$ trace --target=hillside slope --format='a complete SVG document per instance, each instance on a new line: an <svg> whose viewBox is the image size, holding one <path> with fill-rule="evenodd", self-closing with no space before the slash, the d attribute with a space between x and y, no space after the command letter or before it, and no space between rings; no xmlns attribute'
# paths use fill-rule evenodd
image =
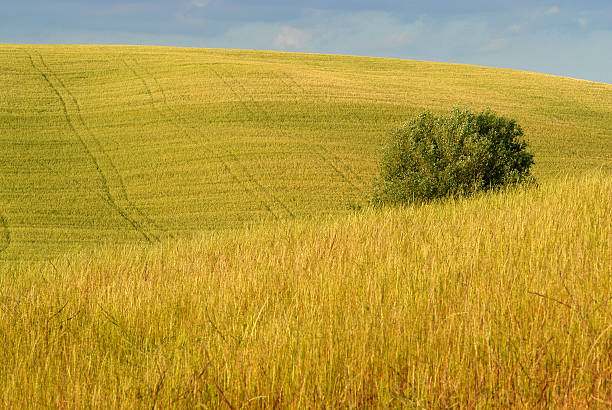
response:
<svg viewBox="0 0 612 410"><path fill-rule="evenodd" d="M72 249L108 242L152 242L197 231L237 228L251 222L279 220L348 212L350 204L363 201L377 171L379 139L420 108L442 110L458 104L477 110L487 107L516 118L524 128L536 155L535 174L543 181L567 174L579 174L594 167L612 171L612 86L524 72L457 65L370 58L247 51L138 47L0 45L0 260L44 259Z"/></svg>
<svg viewBox="0 0 612 410"><path fill-rule="evenodd" d="M559 181L532 188L425 206L361 212L354 215L313 222L288 221L241 231L238 235L217 232L151 246L133 244L74 255L37 268L16 268L0 279L0 408L271 408L608 408L612 397L612 176L599 176Z"/></svg>

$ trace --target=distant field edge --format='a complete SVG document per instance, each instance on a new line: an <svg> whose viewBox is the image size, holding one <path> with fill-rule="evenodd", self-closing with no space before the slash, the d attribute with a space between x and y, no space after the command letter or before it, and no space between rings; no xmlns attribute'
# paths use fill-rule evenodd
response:
<svg viewBox="0 0 612 410"><path fill-rule="evenodd" d="M207 51L214 51L221 52L226 51L250 53L266 53L284 55L311 56L365 59L369 59L385 61L425 63L472 68L501 70L521 73L547 76L553 78L558 78L603 85L612 87L612 84L599 81L595 81L567 76L540 72L524 69L510 68L499 66L492 66L464 63L391 57L372 56L353 54L342 54L288 51L261 49L250 49L184 46L176 45L171 46L165 45L135 44L89 44L85 43L81 44L77 43L28 43L24 44L16 43L0 43L0 47L9 47L13 46L26 47L73 47L110 48L143 48L166 50Z"/></svg>

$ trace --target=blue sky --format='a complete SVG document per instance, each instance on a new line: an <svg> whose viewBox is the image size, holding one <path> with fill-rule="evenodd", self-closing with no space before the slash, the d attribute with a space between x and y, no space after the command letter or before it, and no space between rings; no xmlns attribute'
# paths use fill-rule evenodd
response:
<svg viewBox="0 0 612 410"><path fill-rule="evenodd" d="M520 69L612 83L612 0L575 1L477 0L450 1L418 0L380 0L376 1L318 0L303 1L281 0L248 1L244 0L104 0L0 0L0 43L17 43L135 44L277 50L389 57L472 64Z"/></svg>

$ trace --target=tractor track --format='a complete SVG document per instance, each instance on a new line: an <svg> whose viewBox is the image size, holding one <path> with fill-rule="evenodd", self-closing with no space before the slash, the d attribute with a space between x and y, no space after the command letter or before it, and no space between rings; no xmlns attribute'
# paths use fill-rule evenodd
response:
<svg viewBox="0 0 612 410"><path fill-rule="evenodd" d="M152 78L155 85L162 97L162 103L166 111L170 112L172 115L163 114L163 109L159 107L152 92L151 87L143 75L138 74L134 67L129 65L127 61L123 60L124 64L133 75L141 81L149 97L151 107L167 120L175 129L197 145L205 149L209 154L220 162L223 168L236 184L237 184L248 194L256 197L265 210L269 213L276 219L281 219L273 209L271 204L264 197L271 196L247 170L244 166L240 166L245 176L245 180L240 178L225 159L222 154L238 163L239 162L235 155L230 151L224 150L221 154L208 146L200 144L199 140L190 134L189 130L199 133L207 143L212 143L211 139L200 131L178 112L169 105L165 92L158 80L143 67L139 66L134 60L132 64L145 71L148 76ZM255 188L250 187L249 183L255 187Z"/></svg>
<svg viewBox="0 0 612 410"><path fill-rule="evenodd" d="M317 143L312 143L319 150L312 150L310 151L318 155L346 182L357 190L364 191L364 188L356 185L354 181L359 181L360 186L362 183L362 179L356 174L352 168L342 163L342 161L335 155L330 152L323 144ZM289 92L293 95L293 99L296 105L299 105L298 94L295 90L296 87L304 94L306 94L306 90L301 86L291 77L286 73L283 72L282 75L276 75L277 78ZM345 173L339 170L341 168L345 168L352 177L349 179ZM285 80L290 81L293 85L287 83ZM308 145L305 142L304 145Z"/></svg>
<svg viewBox="0 0 612 410"><path fill-rule="evenodd" d="M41 55L38 52L41 62L48 72L52 73L57 81L70 97L77 111L77 117L81 126L85 129L106 163L116 183L115 184L118 188L118 196L121 200L126 202L127 206L132 212L136 213L148 224L158 230L163 232L172 238L173 236L165 228L158 224L133 203L127 194L127 190L122 176L111 157L108 154L84 120L81 111L81 107L78 101L71 91L64 83L47 65ZM156 241L160 241L159 237L150 231L149 233ZM107 192L110 196L110 189L106 183Z"/></svg>
<svg viewBox="0 0 612 410"><path fill-rule="evenodd" d="M37 53L45 70L36 65L30 53L26 52L32 66L43 78L47 84L58 98L60 102L65 119L72 133L79 142L96 171L102 192L102 196L110 207L148 242L159 241L159 237L152 233L147 233L140 223L130 216L128 212L119 205L113 196L110 189L107 177L100 165L100 161L93 152L91 148L76 127L83 127L90 133L89 136L94 142L99 151L104 152L98 140L94 138L89 129L85 124L80 113L80 108L76 99L59 78L48 66L45 62L41 54ZM75 125L68 108L66 100L59 89L51 82L50 75L55 80L66 94L70 95L78 113L77 118L79 124ZM116 168L113 163L112 168L116 173ZM112 164L107 154L105 154L109 160Z"/></svg>
<svg viewBox="0 0 612 410"><path fill-rule="evenodd" d="M347 184L358 190L362 190L341 171L339 165L329 158L331 154L322 144L313 144L320 150L313 150L310 145L302 141L299 142L309 151L318 156ZM265 120L272 123L272 118L269 112L256 100L254 98L242 84L230 75L228 75L238 86L249 99L252 105L255 106L255 110L250 109L241 98L241 102L255 120L255 116L262 118L258 115L264 114ZM280 126L281 133L287 138L292 139L284 128ZM239 96L239 93L234 90L228 83L224 81L230 88L235 95ZM288 85L279 77L277 77L283 84L286 87L291 91ZM294 95L294 99L297 104L297 96L292 92Z"/></svg>
<svg viewBox="0 0 612 410"><path fill-rule="evenodd" d="M0 213L0 224L2 228L2 245L0 245L0 254L1 254L10 246L11 242L11 232L5 216L3 215L5 214Z"/></svg>
<svg viewBox="0 0 612 410"><path fill-rule="evenodd" d="M161 108L156 105L155 98L148 83L143 76L138 74L134 68L128 64L125 59L121 61L131 73L142 83L149 98L151 107L179 132L196 144L199 145L197 140L188 133L186 127L182 126L178 123L170 116L164 114ZM223 158L223 157L207 146L202 147L212 156L218 159L227 173L229 174L233 181L239 185L247 194L257 196L233 171L227 162ZM163 90L158 84L162 94L166 108L169 111L177 118L181 118L176 111L170 108L166 100L165 92ZM271 214L276 219L278 219L278 215L276 215L268 204L260 198L259 200L265 210ZM134 61L133 61L132 62L135 66L139 65Z"/></svg>
<svg viewBox="0 0 612 410"><path fill-rule="evenodd" d="M110 209L116 212L124 218L128 217L125 213L115 202L111 200L105 195L97 190L92 191L92 190L76 179L66 174L39 160L34 161L49 171L58 175L64 178L80 189L96 196L103 202L108 205Z"/></svg>
<svg viewBox="0 0 612 410"><path fill-rule="evenodd" d="M242 166L243 170L254 183L263 191L277 203L281 206L290 217L294 218L296 216L291 209L281 200L276 196L267 190L249 173L246 167ZM207 67L214 73L238 99L240 103L254 120L257 114L250 109L239 93L237 93L233 87L227 81L222 75L211 67ZM229 151L226 151L228 155L230 155L237 161L235 154Z"/></svg>

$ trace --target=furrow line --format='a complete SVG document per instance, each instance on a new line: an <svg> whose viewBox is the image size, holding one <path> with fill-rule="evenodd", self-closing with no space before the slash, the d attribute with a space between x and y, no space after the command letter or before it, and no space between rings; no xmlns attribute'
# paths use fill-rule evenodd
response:
<svg viewBox="0 0 612 410"><path fill-rule="evenodd" d="M354 188L360 190L339 168L333 161L327 157L321 151L326 151L321 144L316 144L320 149L320 151L312 150L310 146L299 139L297 140L311 152L317 155L334 170L336 174L338 174L343 181ZM232 78L242 90L244 94L248 96L252 104L256 107L256 111L264 115L266 120L272 124L272 117L253 97L239 81L237 81L232 76ZM282 126L278 127L285 137L292 138L287 133L287 131ZM254 113L250 109L249 112Z"/></svg>
<svg viewBox="0 0 612 410"><path fill-rule="evenodd" d="M250 109L239 93L234 88L222 75L212 68L208 67L228 88L238 99L240 103L245 109L249 114L254 121L258 116L256 112ZM260 189L264 191L275 201L288 213L291 218L295 217L295 215L289 207L282 201L278 197L271 193L258 182L248 171L243 165L244 171L249 177ZM227 153L235 158L235 154L226 151ZM240 87L242 85L232 77L232 78Z"/></svg>
<svg viewBox="0 0 612 410"><path fill-rule="evenodd" d="M307 94L306 90L298 83L297 83L293 77L286 73L283 73L285 78L289 81L304 94ZM365 183L364 182L363 178L358 175L350 166L344 164L344 168L348 170L348 171L355 179L361 183ZM298 94L296 93L294 88L289 85L289 90L293 93L295 102L299 105L299 102L297 98ZM337 156L330 153L335 159L338 163L342 164L344 162L337 157ZM321 144L317 144L321 149L327 151L327 149ZM358 117L358 119L362 124L365 122L362 117ZM285 83L281 77L281 82Z"/></svg>
<svg viewBox="0 0 612 410"><path fill-rule="evenodd" d="M323 152L315 152L320 156L350 185L357 189L364 192L364 188L356 185L353 181L349 180L345 174L338 169L340 168L344 168L352 175L352 179L360 182L360 184L364 181L354 172L352 168L342 163L342 162L337 156L333 154L323 145L319 143L314 143L313 145ZM306 92L304 88L300 86L297 82L286 73L283 73L284 78L277 74L278 79L293 96L295 104L299 106L298 95L293 87L284 81L287 80L293 83L294 87L296 87L305 94ZM323 153L327 153L327 157Z"/></svg>
<svg viewBox="0 0 612 410"><path fill-rule="evenodd" d="M61 104L63 113L67 123L70 129L81 145L96 170L100 180L102 192L109 202L114 204L114 208L121 217L131 226L143 236L148 242L152 242L151 238L146 234L139 224L127 215L115 202L108 187L108 183L96 157L92 153L87 144L77 130L72 120L68 110L66 102L58 89L52 82L47 74L35 64L31 55L27 53L30 62L33 67L42 77L58 98Z"/></svg>
<svg viewBox="0 0 612 410"><path fill-rule="evenodd" d="M54 73L44 60L41 54L37 52L43 66L46 68L47 72L51 73L62 88L70 97L76 109L77 114L76 116L79 123L86 131L90 139L94 144L103 160L108 166L106 167L110 172L115 181L114 185L118 186L118 195L115 195L115 201L117 197L126 203L125 207L130 209L132 213L136 213L148 224L152 227L167 234L171 237L173 236L164 228L155 222L129 199L123 178L115 164L102 145L98 138L97 139L89 126L85 122L81 112L81 107L77 99L71 91L65 84L58 75ZM160 239L150 228L149 233L158 243ZM106 189L108 193L112 198L111 191L111 187L108 183L106 177ZM128 213L127 209L124 211Z"/></svg>
<svg viewBox="0 0 612 410"><path fill-rule="evenodd" d="M38 53L42 64L46 68L47 72L51 73L62 88L70 97L76 109L77 114L76 117L81 126L85 129L96 146L97 149L109 164L112 173L114 173L120 187L120 195L127 200L127 195L123 181L123 180L114 163L102 146L100 142L93 134L91 130L82 117L80 104L74 95L57 74L55 74L45 62L42 56ZM110 187L107 182L107 187L110 191Z"/></svg>
<svg viewBox="0 0 612 410"><path fill-rule="evenodd" d="M112 209L125 219L129 221L128 217L125 213L115 202L110 199L105 195L98 191L93 191L84 185L76 179L46 164L39 160L35 160L38 164L50 171L66 179L79 188L85 191L95 195ZM138 230L138 226L132 225L134 229Z"/></svg>
<svg viewBox="0 0 612 410"><path fill-rule="evenodd" d="M271 214L276 220L280 217L274 212L269 204L257 194L256 190L249 187L247 183L238 177L226 160L214 150L208 146L199 144L199 141L191 136L185 127L181 125L170 116L164 114L161 108L157 106L151 89L145 78L137 73L137 71L124 60L121 60L127 69L142 83L149 97L151 107L178 131L190 140L200 146L212 156L216 158L221 164L223 168L236 184L241 187L248 194L258 198L258 200L267 212ZM185 124L189 124L176 110L172 109L169 105L164 91L157 79L147 72L155 81L158 88L162 95L163 103L167 110L175 117L179 119ZM210 138L203 134L200 134L205 138L206 142L211 143ZM131 61L136 66L138 66L137 62ZM145 68L140 67L145 71Z"/></svg>
<svg viewBox="0 0 612 410"><path fill-rule="evenodd" d="M39 73L58 98L61 104L63 113L69 127L73 134L74 134L92 163L99 177L103 192L110 197L110 193L107 187L108 185L105 177L100 167L96 158L89 149L87 145L80 135L76 130L68 112L66 104L62 96L58 90L53 84L45 73L37 66L35 64L30 54L28 54L31 64Z"/></svg>
<svg viewBox="0 0 612 410"><path fill-rule="evenodd" d="M3 215L5 214L0 213L0 224L2 227L2 232L3 230L2 236L3 242L1 246L0 244L0 254L1 254L10 246L11 242L11 232L5 216Z"/></svg>

